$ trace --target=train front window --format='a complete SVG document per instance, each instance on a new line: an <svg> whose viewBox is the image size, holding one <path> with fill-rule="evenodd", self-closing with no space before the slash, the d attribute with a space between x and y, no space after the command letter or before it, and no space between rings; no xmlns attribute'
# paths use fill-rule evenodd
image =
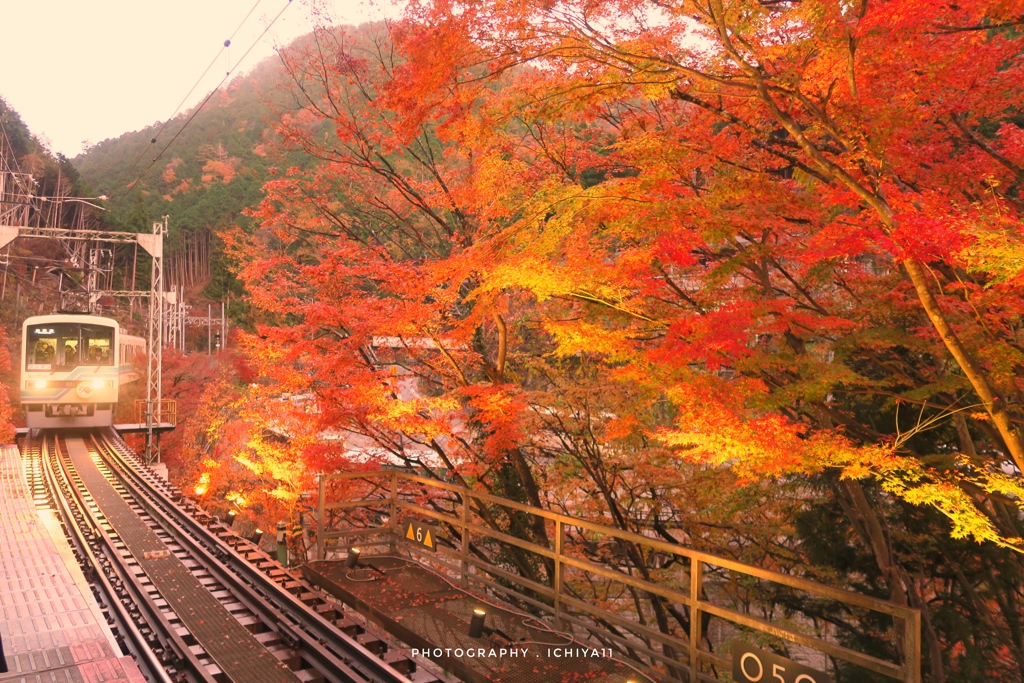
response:
<svg viewBox="0 0 1024 683"><path fill-rule="evenodd" d="M112 365L114 357L112 351L113 328L83 325L81 329L81 351L82 355L77 364L82 365Z"/></svg>
<svg viewBox="0 0 1024 683"><path fill-rule="evenodd" d="M58 326L58 366L65 368L76 367L79 363L80 330L78 325L68 324Z"/></svg>
<svg viewBox="0 0 1024 683"><path fill-rule="evenodd" d="M64 370L83 365L103 366L113 364L114 356L112 351L113 329L103 326L60 323L61 324L38 325L29 327L26 342L26 370Z"/></svg>
<svg viewBox="0 0 1024 683"><path fill-rule="evenodd" d="M26 343L26 356L27 370L52 370L57 363L57 332L54 326L34 326L29 328Z"/></svg>

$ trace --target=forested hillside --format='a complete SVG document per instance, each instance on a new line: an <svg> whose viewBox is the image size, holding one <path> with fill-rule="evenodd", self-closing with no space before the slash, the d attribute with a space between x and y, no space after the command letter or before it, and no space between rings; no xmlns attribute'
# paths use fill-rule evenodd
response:
<svg viewBox="0 0 1024 683"><path fill-rule="evenodd" d="M217 235L223 228L246 220L241 211L259 201L269 162L262 150L266 135L273 135L272 113L287 105L287 74L277 57L271 57L211 95L204 105L194 107L169 120L95 144L72 161L92 191L111 197L106 206L112 210L105 217L112 227L133 231L149 231L151 221L169 215L168 259L184 258L187 246L210 243L211 282L188 282L202 286L204 296L217 302L231 296L233 279L226 269ZM237 302L233 312L244 317L244 307ZM290 162L302 163L301 155ZM278 158L274 163L289 163Z"/></svg>

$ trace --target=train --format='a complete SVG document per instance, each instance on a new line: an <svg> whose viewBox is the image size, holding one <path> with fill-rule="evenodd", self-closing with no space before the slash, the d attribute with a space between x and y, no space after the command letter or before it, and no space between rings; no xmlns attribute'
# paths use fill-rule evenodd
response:
<svg viewBox="0 0 1024 683"><path fill-rule="evenodd" d="M22 379L20 394L27 428L39 429L105 427L113 424L113 418L121 387L140 378L136 363L142 363L146 357L146 341L140 337L125 334L116 320L100 316L68 313L29 317L24 321L22 332L21 367Z"/></svg>

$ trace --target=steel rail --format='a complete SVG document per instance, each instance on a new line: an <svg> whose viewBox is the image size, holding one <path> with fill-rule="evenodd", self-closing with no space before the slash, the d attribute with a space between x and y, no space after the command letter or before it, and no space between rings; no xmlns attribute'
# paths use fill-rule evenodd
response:
<svg viewBox="0 0 1024 683"><path fill-rule="evenodd" d="M144 672L161 683L173 683L158 655L153 650L133 619L107 577L99 560L93 552L82 529L82 524L88 524L88 518L79 507L77 516L71 509L70 504L63 492L65 485L70 492L72 485L65 478L62 482L58 480L49 457L45 442L39 453L41 467L45 478L53 495L52 499L58 507L56 511L60 517L67 536L77 551L78 556L86 561L93 570L94 582L106 599L106 604L114 613L113 617L118 633L125 635L130 642L133 649L132 653Z"/></svg>
<svg viewBox="0 0 1024 683"><path fill-rule="evenodd" d="M108 603L117 611L119 620L130 626L125 631L144 658L144 664L160 683L174 683L166 672L164 663L152 649L130 615L129 611L104 574L105 569L88 547L82 524L90 527L90 531L107 550L104 554L124 587L146 618L143 624L154 630L158 637L177 657L177 664L184 664L188 675L195 681L203 683L217 683L196 655L167 620L163 613L130 568L106 531L88 511L88 505L80 488L75 484L60 450L59 437L54 437L54 450L50 451L44 438L41 460L48 479L61 494L55 497L63 509L67 525L84 545L86 556L108 598ZM72 499L81 515L77 519L69 507ZM56 461L63 481L59 480L52 461ZM61 482L69 493L61 492Z"/></svg>
<svg viewBox="0 0 1024 683"><path fill-rule="evenodd" d="M150 485L131 460L125 456L107 432L95 432L92 441L110 469L135 498L178 542L187 547L216 578L238 595L245 605L268 623L280 626L283 635L290 638L322 673L344 683L412 683L410 679L347 634L338 630L333 624L238 555L235 550L204 526L162 491Z"/></svg>

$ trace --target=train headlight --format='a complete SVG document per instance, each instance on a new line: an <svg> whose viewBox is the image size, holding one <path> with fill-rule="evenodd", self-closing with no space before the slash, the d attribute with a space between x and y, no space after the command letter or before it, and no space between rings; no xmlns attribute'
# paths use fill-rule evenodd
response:
<svg viewBox="0 0 1024 683"><path fill-rule="evenodd" d="M91 380L91 387L94 389L103 389L107 384L106 380L96 379Z"/></svg>
<svg viewBox="0 0 1024 683"><path fill-rule="evenodd" d="M33 388L38 389L46 389L48 384L46 380L35 380L31 383Z"/></svg>

